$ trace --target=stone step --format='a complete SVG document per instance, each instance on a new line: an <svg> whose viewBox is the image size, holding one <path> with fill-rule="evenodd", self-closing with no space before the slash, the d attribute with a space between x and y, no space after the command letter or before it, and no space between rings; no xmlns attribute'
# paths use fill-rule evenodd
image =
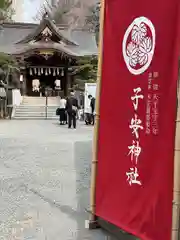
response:
<svg viewBox="0 0 180 240"><path fill-rule="evenodd" d="M52 120L57 120L58 122L58 118L52 117L45 118L45 117L31 116L22 116L24 117L20 116L16 116L11 119L20 120L32 120L30 119L35 120L45 120L43 119Z"/></svg>
<svg viewBox="0 0 180 240"><path fill-rule="evenodd" d="M24 96L23 99L46 99L46 97L41 96L43 97L38 96L40 97L35 97L31 96L33 97L29 96ZM49 96L48 99L58 99L61 97L57 97Z"/></svg>
<svg viewBox="0 0 180 240"><path fill-rule="evenodd" d="M35 105L39 104L46 105L46 102L40 102L42 101L36 102L32 102L34 101L30 102L24 102L20 105L27 105L25 104L31 105ZM54 104L59 105L59 102L55 101L48 101L47 105L50 104Z"/></svg>
<svg viewBox="0 0 180 240"><path fill-rule="evenodd" d="M40 103L30 103L32 104L28 103L30 104L24 104L20 106L24 107L23 106L27 107L32 106L34 105L38 107L38 106L42 106L42 107L47 105ZM52 106L56 107L54 106L60 106L56 103L50 103L46 106Z"/></svg>
<svg viewBox="0 0 180 240"><path fill-rule="evenodd" d="M46 114L46 111L39 111L41 112L35 111L15 111L15 114L28 114L26 113L32 114L30 113L39 114ZM50 115L54 114L53 115L57 113L54 111L47 111L47 114L52 114Z"/></svg>
<svg viewBox="0 0 180 240"><path fill-rule="evenodd" d="M23 101L46 101L46 98L23 98ZM48 97L47 100L56 101L61 100L58 98L52 98Z"/></svg>
<svg viewBox="0 0 180 240"><path fill-rule="evenodd" d="M42 115L44 114L45 116L46 112L44 111L45 112L41 111L43 112L29 111L20 112L22 111L16 111L15 114L18 115L16 114L20 115L21 113L21 115L26 114L34 114L39 115L37 114ZM52 115L56 115L56 112L51 111L47 111L47 114Z"/></svg>
<svg viewBox="0 0 180 240"><path fill-rule="evenodd" d="M39 117L46 118L46 114L44 113L38 113L30 112L32 113L27 112L25 113L14 113L16 114L12 117L15 118L22 118L26 117L26 118L30 117L28 118L33 117ZM47 117L50 118L54 118L58 119L60 117L56 116L56 114L48 113L47 113Z"/></svg>
<svg viewBox="0 0 180 240"><path fill-rule="evenodd" d="M49 116L45 117L47 116L35 115L17 115L12 118L40 118L45 119L47 118L50 119L48 118L53 119L60 119L56 116Z"/></svg>
<svg viewBox="0 0 180 240"><path fill-rule="evenodd" d="M21 111L17 110L16 112L15 110L15 114L20 114L27 113L31 113L42 114L47 112L45 111L32 111L34 110L30 111ZM47 111L48 114L54 114L57 112L55 111Z"/></svg>
<svg viewBox="0 0 180 240"><path fill-rule="evenodd" d="M42 106L40 107L45 107L47 106L44 104L26 104L28 105L24 104L19 106L22 107L32 107L30 106L35 107L37 107ZM53 103L46 105L51 107L51 106L54 107L58 106L56 107L60 106L56 103L52 104Z"/></svg>
<svg viewBox="0 0 180 240"><path fill-rule="evenodd" d="M46 99L44 98L42 99L23 99L23 103L22 101L23 104L36 103L44 103L45 105L46 101ZM56 98L53 99L49 98L47 100L49 102L55 103L59 103L60 100Z"/></svg>
<svg viewBox="0 0 180 240"><path fill-rule="evenodd" d="M44 105L46 104L46 98L44 97L24 97L23 102L20 106L16 107L13 119L46 119L46 117L49 119L57 119L58 121L59 117L57 116L56 115L56 110L59 106L59 98L55 97L52 97L48 98L48 106Z"/></svg>
<svg viewBox="0 0 180 240"><path fill-rule="evenodd" d="M23 101L46 101L46 98L23 98ZM58 98L52 98L48 97L47 100L56 101L61 100Z"/></svg>
<svg viewBox="0 0 180 240"><path fill-rule="evenodd" d="M21 111L17 110L16 109L15 114L24 114L25 112L25 114L29 113L29 114L33 113L38 114L46 114L46 111L38 111L30 110L32 111L28 110L27 111L23 111L19 110ZM50 110L52 111L47 111L47 114L52 114L50 115L54 114L52 115L56 114L56 111Z"/></svg>
<svg viewBox="0 0 180 240"><path fill-rule="evenodd" d="M16 109L23 109L21 110L28 109L35 109L39 110L47 108L48 109L56 109L60 106L55 105L53 106L54 105L48 106L47 107L43 105L39 106L35 105L37 106L28 106L20 105L22 106L17 106Z"/></svg>
<svg viewBox="0 0 180 240"><path fill-rule="evenodd" d="M56 109L46 109L48 110L44 109L38 110L39 109L35 109L31 108L33 109L16 109L15 112L56 112Z"/></svg>
<svg viewBox="0 0 180 240"><path fill-rule="evenodd" d="M46 100L44 99L40 100L24 100L21 102L46 102ZM60 100L58 99L48 99L48 101L54 102L58 102Z"/></svg>
<svg viewBox="0 0 180 240"><path fill-rule="evenodd" d="M38 108L36 109L40 108L43 109L41 108L46 108L46 106L42 105L38 105L34 106L22 105L24 106L19 106L18 108L24 109L27 108L31 109L34 108ZM55 108L53 109L60 107L57 105L48 105L47 107L50 108ZM17 108L18 107L16 107L16 108Z"/></svg>
<svg viewBox="0 0 180 240"><path fill-rule="evenodd" d="M23 109L25 110L21 109L16 109L15 112L22 112L20 113L25 112L33 112L40 113L47 112L51 113L56 112L56 109L46 109L48 110L44 109L39 110L37 109Z"/></svg>
<svg viewBox="0 0 180 240"><path fill-rule="evenodd" d="M46 101L46 98L23 98L23 102L27 102L36 101L36 102L41 101ZM61 99L57 98L47 98L48 101L58 101Z"/></svg>
<svg viewBox="0 0 180 240"><path fill-rule="evenodd" d="M57 105L47 105L47 106L43 104L44 105L27 105L29 106L25 105L16 106L16 108L25 108L23 107L28 108L34 108L45 107L43 108L48 107L52 108L59 107L59 105L55 104Z"/></svg>
<svg viewBox="0 0 180 240"><path fill-rule="evenodd" d="M38 98L47 98L44 96L24 96L23 98L27 99L26 98L28 99L35 98L33 99ZM60 98L57 96L48 96L48 98Z"/></svg>
<svg viewBox="0 0 180 240"><path fill-rule="evenodd" d="M15 111L15 114L28 114L26 113L32 114L30 113L39 114L46 114L46 111L39 111L41 112L33 111ZM56 112L54 111L47 111L47 114L56 115Z"/></svg>

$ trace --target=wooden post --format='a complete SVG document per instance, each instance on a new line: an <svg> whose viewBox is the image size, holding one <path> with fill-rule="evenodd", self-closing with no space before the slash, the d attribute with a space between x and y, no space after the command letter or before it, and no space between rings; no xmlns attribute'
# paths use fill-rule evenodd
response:
<svg viewBox="0 0 180 240"><path fill-rule="evenodd" d="M68 67L64 69L64 78L63 76L64 79L63 80L65 81L64 88L64 94L65 96L69 96L70 82L70 76L68 71Z"/></svg>
<svg viewBox="0 0 180 240"><path fill-rule="evenodd" d="M7 71L6 80L6 88L5 86L6 92L5 106L4 109L4 117L5 119L8 115L8 97L9 83L9 78L11 71L12 70L8 67Z"/></svg>
<svg viewBox="0 0 180 240"><path fill-rule="evenodd" d="M2 119L4 115L4 100L2 98L0 101L0 119Z"/></svg>
<svg viewBox="0 0 180 240"><path fill-rule="evenodd" d="M91 175L91 179L90 206L90 210L89 229L91 229L96 228L98 225L96 220L95 211L95 202L96 182L97 167L98 161L97 157L98 149L98 135L99 129L100 109L100 103L101 85L101 81L102 63L103 43L103 36L104 20L105 4L105 0L101 0L101 4L100 21L100 27L99 46L98 66L97 79L96 99L96 104L95 111L96 113L94 130L93 145L93 154L92 158Z"/></svg>
<svg viewBox="0 0 180 240"><path fill-rule="evenodd" d="M180 85L179 87L180 79L180 73L179 76L177 90L177 99L178 97L177 105L177 109L176 128L175 143L174 162L174 180L173 199L173 206L172 211L173 215L172 224L172 240L178 240L180 236L179 230L180 224L180 181Z"/></svg>

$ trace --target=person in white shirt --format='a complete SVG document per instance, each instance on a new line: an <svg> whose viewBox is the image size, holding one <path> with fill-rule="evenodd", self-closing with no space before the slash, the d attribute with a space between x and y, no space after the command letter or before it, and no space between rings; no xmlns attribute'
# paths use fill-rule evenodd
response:
<svg viewBox="0 0 180 240"><path fill-rule="evenodd" d="M60 119L60 125L62 125L67 124L67 120L66 107L66 99L63 97L61 97L60 102L59 108L60 110L59 109Z"/></svg>
<svg viewBox="0 0 180 240"><path fill-rule="evenodd" d="M87 100L87 105L85 111L85 121L86 125L90 125L91 123L91 111L92 113L91 106L91 101L89 97L89 94Z"/></svg>

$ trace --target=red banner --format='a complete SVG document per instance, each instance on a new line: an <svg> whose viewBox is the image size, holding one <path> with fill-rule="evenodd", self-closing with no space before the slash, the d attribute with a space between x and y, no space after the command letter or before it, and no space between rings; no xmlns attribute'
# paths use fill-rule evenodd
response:
<svg viewBox="0 0 180 240"><path fill-rule="evenodd" d="M105 14L103 48L102 83L100 102L100 121L98 151L98 166L96 192L96 215L124 230L135 235L143 240L171 240L172 213L173 171L176 106L177 72L178 68L177 36L178 22L178 0L152 0L148 2L141 0L137 1L127 0L105 0Z"/></svg>

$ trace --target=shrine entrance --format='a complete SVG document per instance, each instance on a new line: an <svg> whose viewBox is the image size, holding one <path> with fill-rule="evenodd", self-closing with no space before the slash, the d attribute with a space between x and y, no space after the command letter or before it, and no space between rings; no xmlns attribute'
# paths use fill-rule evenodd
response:
<svg viewBox="0 0 180 240"><path fill-rule="evenodd" d="M24 59L26 64L26 67L24 72L25 78L24 84L25 90L25 95L30 96L45 96L45 92L46 92L48 88L48 91L49 96L63 96L61 95L67 96L69 91L72 87L72 80L70 75L68 69L70 69L70 62L74 61L66 56L63 56L58 53L50 51L37 51L32 54Z"/></svg>

